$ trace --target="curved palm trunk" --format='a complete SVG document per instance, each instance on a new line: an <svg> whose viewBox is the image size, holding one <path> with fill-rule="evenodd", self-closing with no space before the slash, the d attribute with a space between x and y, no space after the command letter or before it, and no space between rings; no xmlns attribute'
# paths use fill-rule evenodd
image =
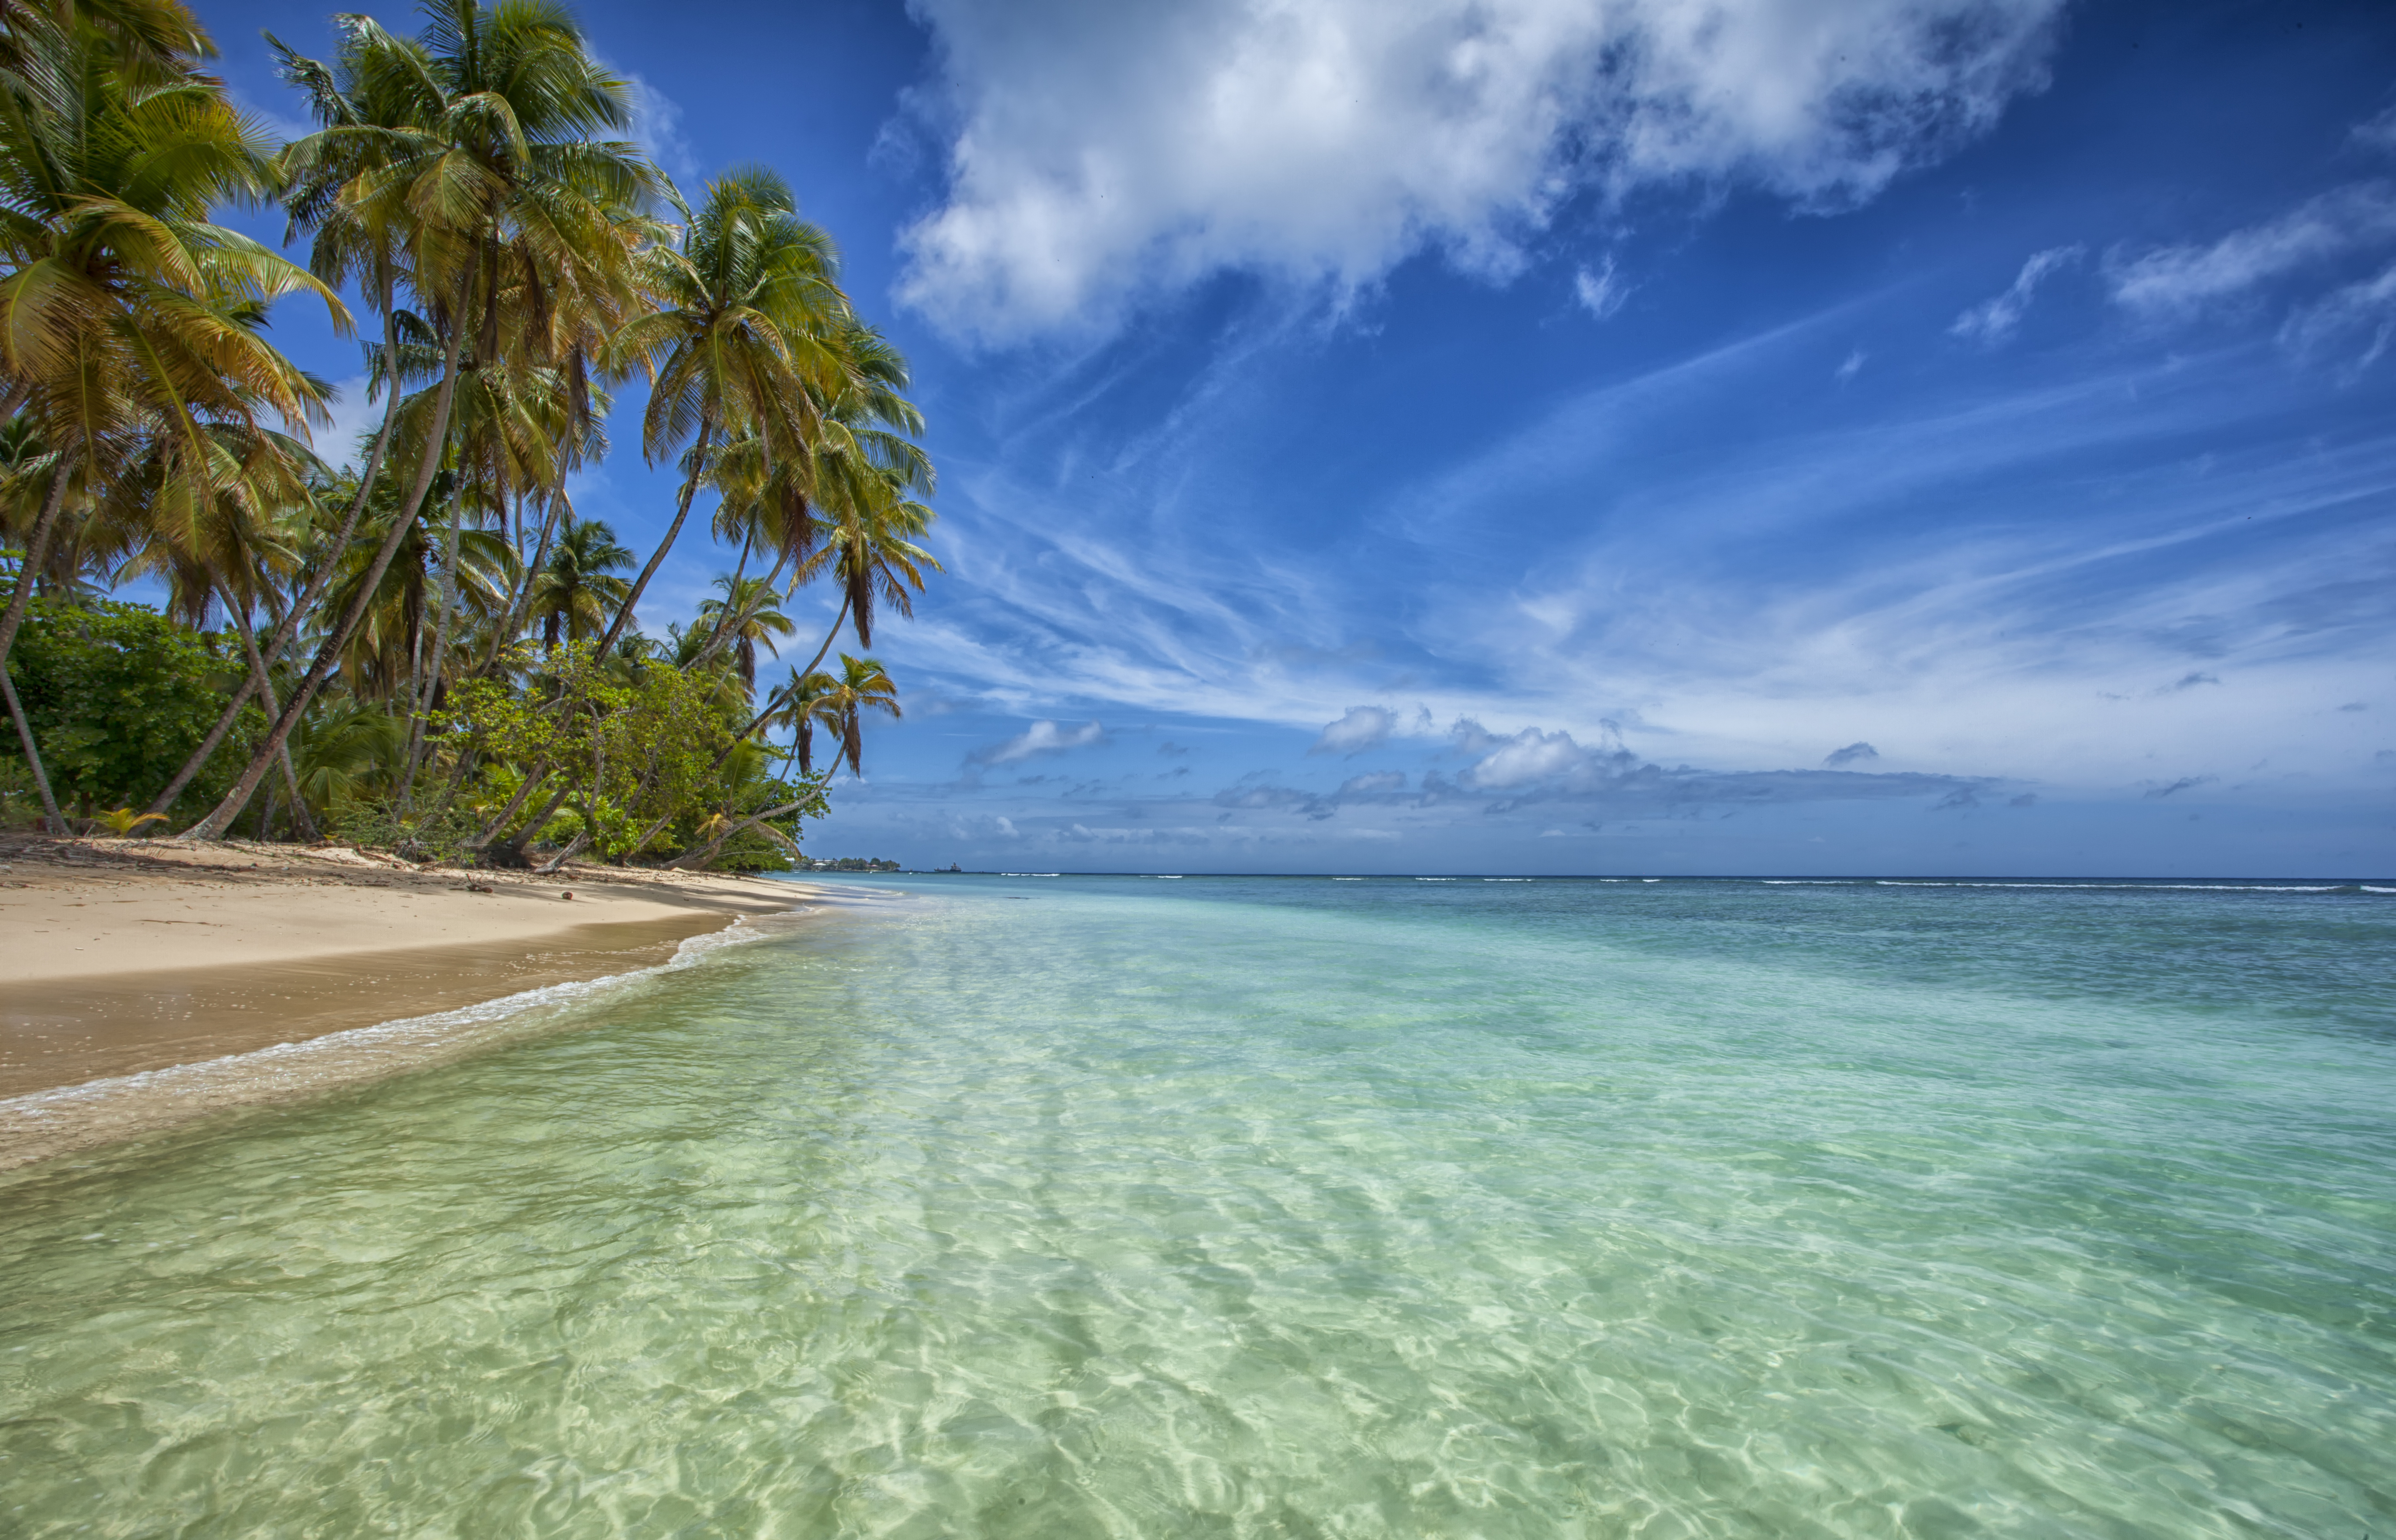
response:
<svg viewBox="0 0 2396 1540"><path fill-rule="evenodd" d="M479 851L488 846L513 820L533 790L546 780L549 772L547 763L541 761L526 775L516 791L497 816L468 844L467 848Z"/></svg>
<svg viewBox="0 0 2396 1540"><path fill-rule="evenodd" d="M327 547L328 558L278 622L260 653L269 665L278 662L297 633L303 617L314 608L338 567L338 559L353 536L385 458L399 410L402 392L397 373L398 350L391 273L387 265L380 267L379 293L386 321L386 365L389 394L383 422L371 447L358 488L337 536ZM198 747L146 811L164 816L193 778L204 769L255 693L254 684L246 682Z"/></svg>
<svg viewBox="0 0 2396 1540"><path fill-rule="evenodd" d="M216 840L246 803L300 718L333 670L340 652L362 623L382 578L417 521L442 456L457 381L463 332L454 325L445 353L443 374L424 454L408 497L339 625L323 642L311 667L277 717L268 737L233 790L212 813L178 838L188 840ZM471 295L480 254L470 263L461 290Z"/></svg>
<svg viewBox="0 0 2396 1540"><path fill-rule="evenodd" d="M712 417L703 415L692 453L693 466L684 484L674 519L626 597L595 652L604 658L615 645L632 617L634 608L677 538L688 514L705 467L706 452L712 442L713 427Z"/></svg>
<svg viewBox="0 0 2396 1540"><path fill-rule="evenodd" d="M403 810L410 804L413 784L426 751L430 716L443 679L449 626L457 601L457 564L459 553L464 498L454 499L447 530L438 611L435 617L430 656L422 667L423 681L420 694L412 702L409 745L397 800Z"/></svg>
<svg viewBox="0 0 2396 1540"><path fill-rule="evenodd" d="M667 863L666 870L679 870L712 860L733 837L771 818L785 816L802 808L805 798L762 811L728 827L707 844Z"/></svg>
<svg viewBox="0 0 2396 1540"><path fill-rule="evenodd" d="M250 668L252 689L263 696L270 714L277 710L276 697L258 647L246 610L228 592L225 596L227 610L233 619ZM292 810L292 823L302 838L313 842L316 835L312 817L301 796L286 742L279 758L283 781ZM261 839L266 821L261 817Z"/></svg>
<svg viewBox="0 0 2396 1540"><path fill-rule="evenodd" d="M526 625L533 587L547 559L562 507L568 506L562 487L547 498L543 521L531 561L522 564L519 589L512 597L504 623L494 631L492 646L480 668L485 675L497 667L499 657Z"/></svg>
<svg viewBox="0 0 2396 1540"><path fill-rule="evenodd" d="M831 649L848 617L850 607L850 596L845 594L842 604L832 629L818 652L804 670L800 670L801 679L816 670Z"/></svg>
<svg viewBox="0 0 2396 1540"><path fill-rule="evenodd" d="M28 721L21 708L4 662L0 662L0 691L16 729L23 752L33 777L49 832L56 838L66 838L69 832L58 808Z"/></svg>
<svg viewBox="0 0 2396 1540"><path fill-rule="evenodd" d="M18 583L4 614L0 614L0 666L4 664L30 605L36 576L45 559L60 519L68 490L69 472L62 463L55 473L47 500L29 537L25 558L20 569Z"/></svg>

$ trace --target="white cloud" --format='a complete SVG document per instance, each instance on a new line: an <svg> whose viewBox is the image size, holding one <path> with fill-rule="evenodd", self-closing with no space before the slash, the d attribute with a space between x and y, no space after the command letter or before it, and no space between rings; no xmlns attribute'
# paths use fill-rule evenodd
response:
<svg viewBox="0 0 2396 1540"><path fill-rule="evenodd" d="M1850 206L1994 121L2011 96L2042 84L2046 44L2062 0L1213 0L1103 6L1041 0L995 7L965 0L912 0L938 46L950 179L946 202L908 231L900 297L957 336L999 343L1054 330L1102 331L1135 299L1234 270L1352 293L1418 250L1439 249L1463 270L1501 276L1521 264L1522 242L1579 190L1742 180L1814 207Z"/></svg>
<svg viewBox="0 0 2396 1540"><path fill-rule="evenodd" d="M678 104L635 72L619 72L632 89L633 100L632 137L647 149L654 162L672 179L689 199L694 197L701 179L701 166L695 149L683 131L684 113Z"/></svg>
<svg viewBox="0 0 2396 1540"><path fill-rule="evenodd" d="M1372 706L1356 706L1350 708L1340 719L1326 725L1316 741L1309 750L1309 753L1351 755L1376 748L1386 742L1397 724L1396 714L1383 708Z"/></svg>
<svg viewBox="0 0 2396 1540"><path fill-rule="evenodd" d="M1631 287L1618 279L1614 261L1609 257L1595 271L1584 265L1576 272L1575 292L1577 302L1593 316L1601 320L1608 317L1619 309L1628 297Z"/></svg>
<svg viewBox="0 0 2396 1540"><path fill-rule="evenodd" d="M2083 258L2085 249L2077 245L2039 251L2027 260L2012 285L2003 292L1963 312L1950 328L1951 335L1992 345L2004 340L2017 328L2039 285L2055 272Z"/></svg>
<svg viewBox="0 0 2396 1540"><path fill-rule="evenodd" d="M983 765L999 765L1016 763L1045 755L1061 753L1098 743L1104 737L1100 724L1094 721L1067 728L1051 720L1036 721L1018 736L974 751L969 757L969 763Z"/></svg>
<svg viewBox="0 0 2396 1540"><path fill-rule="evenodd" d="M1868 355L1861 349L1851 352L1834 372L1834 378L1843 384L1853 378L1864 367Z"/></svg>
<svg viewBox="0 0 2396 1540"><path fill-rule="evenodd" d="M2383 153L2396 153L2396 107L2392 107L2354 126L2351 135L2356 143L2367 149Z"/></svg>
<svg viewBox="0 0 2396 1540"><path fill-rule="evenodd" d="M362 374L339 382L330 410L330 423L312 429L310 436L313 449L329 466L338 469L355 467L363 462L365 445L361 441L379 430L385 408L383 401L367 401L367 378Z"/></svg>
<svg viewBox="0 0 2396 1540"><path fill-rule="evenodd" d="M2113 298L2124 307L2152 316L2176 315L2243 297L2263 284L2318 263L2396 238L2396 185L2376 181L2347 185L2313 198L2274 219L2236 231L2207 246L2184 245L2163 248L2117 266L2112 274Z"/></svg>
<svg viewBox="0 0 2396 1540"><path fill-rule="evenodd" d="M1476 790L1500 790L1564 778L1589 769L1597 753L1577 743L1568 732L1546 733L1536 727L1527 727L1464 772L1463 781Z"/></svg>
<svg viewBox="0 0 2396 1540"><path fill-rule="evenodd" d="M2310 352L2360 339L2362 352L2354 365L2359 369L2376 361L2386 351L2396 327L2396 264L2371 278L2340 288L2296 313L2283 330L2283 339L2301 352Z"/></svg>

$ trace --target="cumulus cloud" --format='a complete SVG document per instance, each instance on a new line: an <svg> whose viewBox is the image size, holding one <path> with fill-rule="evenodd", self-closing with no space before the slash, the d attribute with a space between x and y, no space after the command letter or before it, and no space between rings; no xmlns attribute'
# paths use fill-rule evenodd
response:
<svg viewBox="0 0 2396 1540"><path fill-rule="evenodd" d="M2267 283L2342 256L2396 239L2396 184L2375 181L2347 185L2322 194L2272 219L2234 232L2208 245L2182 245L2163 248L2115 265L2110 276L2113 299L2124 307L2150 317L2175 316L2243 298Z"/></svg>
<svg viewBox="0 0 2396 1540"><path fill-rule="evenodd" d="M2040 285L2059 269L2079 261L2085 254L2083 246L2075 245L2039 251L2029 258L2013 283L2005 291L1963 312L1950 328L1951 335L1990 345L2003 341L2017 330Z"/></svg>
<svg viewBox="0 0 2396 1540"><path fill-rule="evenodd" d="M1879 758L1877 750L1870 742L1858 741L1832 751L1823 762L1825 766L1835 769L1860 761Z"/></svg>
<svg viewBox="0 0 2396 1540"><path fill-rule="evenodd" d="M1398 724L1395 712L1374 705L1351 707L1340 719L1326 725L1308 752L1311 754L1338 754L1347 757L1384 745Z"/></svg>
<svg viewBox="0 0 2396 1540"><path fill-rule="evenodd" d="M1235 270L1352 293L1418 250L1440 249L1463 270L1500 276L1521 265L1523 242L1581 190L1620 194L1644 185L1740 180L1819 208L1852 205L1992 124L2012 96L2040 86L2058 0L1207 0L1091 6L1077 0L913 0L936 39L941 78L920 103L949 145L946 200L906 232L901 298L957 336L1001 343L1057 329L1103 330L1135 299Z"/></svg>
<svg viewBox="0 0 2396 1540"><path fill-rule="evenodd" d="M1335 796L1341 799L1396 793L1405 790L1407 778L1404 773L1391 771L1366 774L1350 778L1339 787Z"/></svg>
<svg viewBox="0 0 2396 1540"><path fill-rule="evenodd" d="M1095 721L1069 727L1051 721L1035 721L1020 734L1001 742L978 749L968 756L968 763L992 766L1018 763L1039 756L1061 753L1099 743L1105 736L1099 724Z"/></svg>

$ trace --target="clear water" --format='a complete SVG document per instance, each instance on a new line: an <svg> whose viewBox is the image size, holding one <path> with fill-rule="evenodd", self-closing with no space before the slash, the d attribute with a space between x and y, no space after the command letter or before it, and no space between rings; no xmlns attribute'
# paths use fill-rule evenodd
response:
<svg viewBox="0 0 2396 1540"><path fill-rule="evenodd" d="M2355 891L1070 879L927 881L563 1007L512 1044L309 1103L239 1113L0 1182L0 1532L14 1536L2340 1536L2396 1533L2396 897Z"/></svg>

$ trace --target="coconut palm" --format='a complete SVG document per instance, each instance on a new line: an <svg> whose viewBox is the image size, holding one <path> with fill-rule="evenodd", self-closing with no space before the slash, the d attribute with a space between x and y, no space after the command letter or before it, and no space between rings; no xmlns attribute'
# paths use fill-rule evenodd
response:
<svg viewBox="0 0 2396 1540"><path fill-rule="evenodd" d="M773 639L791 636L797 626L779 611L770 579L723 575L714 581L725 597L703 601L699 607L698 627L709 632L711 640L728 636L736 670L745 691L754 693L759 648L777 653Z"/></svg>
<svg viewBox="0 0 2396 1540"><path fill-rule="evenodd" d="M636 604L683 528L699 487L712 471L721 441L752 436L767 471L786 462L804 471L811 458L819 400L842 388L846 362L831 341L850 324L849 302L836 283L836 259L830 238L820 228L797 218L795 199L779 174L745 166L715 179L678 246L658 246L645 255L644 285L659 308L630 321L609 340L609 358L619 367L641 366L651 383L644 422L644 450L654 465L688 442L675 516L631 590ZM621 614L602 645L611 645L627 620Z"/></svg>
<svg viewBox="0 0 2396 1540"><path fill-rule="evenodd" d="M814 731L819 723L838 737L841 718L834 697L840 683L835 676L819 670L802 674L793 669L787 684L779 689L749 731L790 730L793 736L793 750L805 775L813 776Z"/></svg>
<svg viewBox="0 0 2396 1540"><path fill-rule="evenodd" d="M895 719L902 716L894 684L878 660L842 654L842 671L826 696L840 736L834 764L845 756L853 774L861 776L861 717L868 710L883 711Z"/></svg>
<svg viewBox="0 0 2396 1540"><path fill-rule="evenodd" d="M539 325L537 295L630 294L631 260L644 227L626 217L665 191L663 179L633 144L593 137L630 125L631 87L592 60L570 15L553 0L427 0L425 28L417 39L399 39L366 18L348 18L339 62L329 73L372 105L363 124L328 126L323 132L374 145L335 197L388 223L406 262L406 280L444 344L443 366L413 482L349 608L327 631L309 670L228 797L184 837L217 838L247 801L277 750L332 671L420 511L447 446L450 412L470 332L481 359L499 356L503 342L555 334Z"/></svg>
<svg viewBox="0 0 2396 1540"><path fill-rule="evenodd" d="M634 553L618 541L610 525L601 519L579 520L569 514L563 517L550 556L530 585L529 613L540 624L544 650L553 652L560 640L576 641L606 630L611 611L620 610L630 593L630 583L614 574L632 564Z"/></svg>
<svg viewBox="0 0 2396 1540"><path fill-rule="evenodd" d="M0 386L10 412L25 416L56 458L43 506L28 529L28 557L0 623L0 664L7 657L69 501L94 498L146 445L166 458L171 469L164 495L197 505L208 501L220 466L204 431L209 421L251 424L260 410L295 424L321 418L327 389L283 358L258 330L265 302L295 291L318 294L339 328L349 316L328 286L260 245L207 219L215 204L256 202L273 187L263 139L225 100L219 85L189 67L206 42L180 7L152 5L102 9L104 14L148 19L130 30L59 6L12 7L9 48L19 56L0 96ZM17 16L40 17L43 25L18 27Z"/></svg>

